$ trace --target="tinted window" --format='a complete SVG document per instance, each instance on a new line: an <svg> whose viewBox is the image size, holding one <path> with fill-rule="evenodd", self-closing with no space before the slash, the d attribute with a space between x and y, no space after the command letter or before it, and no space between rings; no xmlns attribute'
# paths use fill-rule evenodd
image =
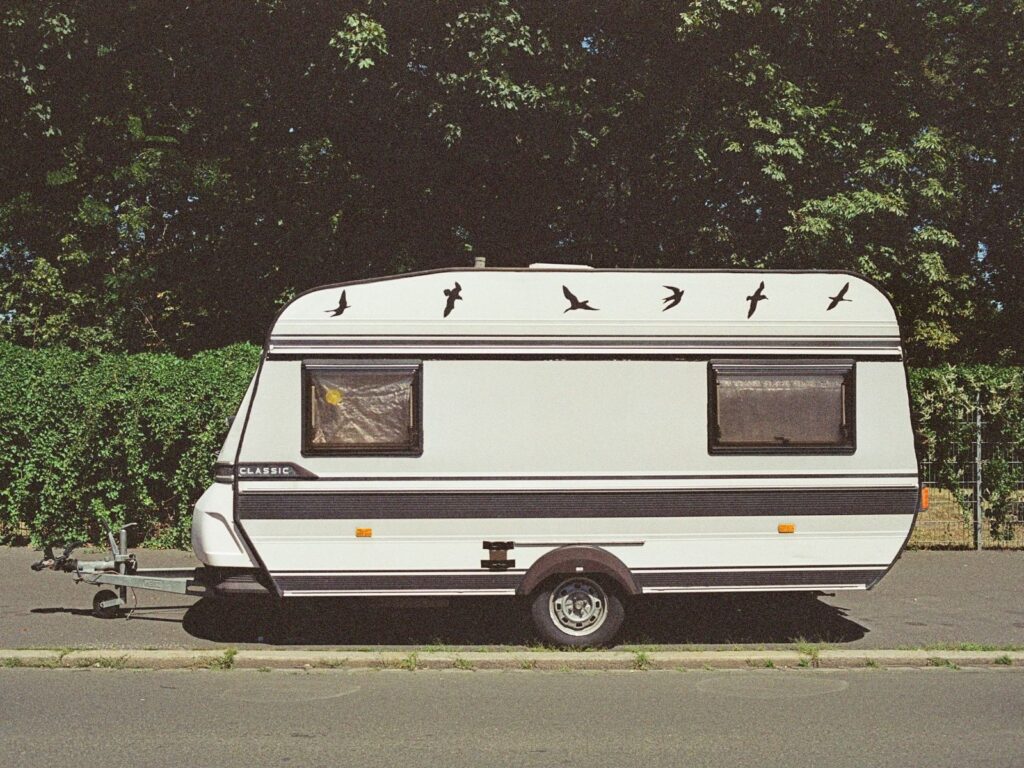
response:
<svg viewBox="0 0 1024 768"><path fill-rule="evenodd" d="M848 453L854 450L854 412L853 382L854 366L852 361L795 361L763 362L723 361L712 363L710 371L710 410L711 424L710 447L712 452L789 453Z"/></svg>

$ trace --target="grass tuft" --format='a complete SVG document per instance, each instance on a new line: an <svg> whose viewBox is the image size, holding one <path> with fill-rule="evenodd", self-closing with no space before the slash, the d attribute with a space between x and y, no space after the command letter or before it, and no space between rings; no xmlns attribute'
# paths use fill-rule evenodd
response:
<svg viewBox="0 0 1024 768"><path fill-rule="evenodd" d="M645 671L651 668L651 661L649 656L646 651L641 650L633 651L634 655L632 669L639 671Z"/></svg>
<svg viewBox="0 0 1024 768"><path fill-rule="evenodd" d="M799 637L795 644L796 650L807 659L802 659L798 666L819 668L820 663L819 659L822 648L820 644L812 643L806 641Z"/></svg>
<svg viewBox="0 0 1024 768"><path fill-rule="evenodd" d="M208 666L210 669L224 671L231 670L234 666L238 650L232 647L225 649L221 657L211 660Z"/></svg>
<svg viewBox="0 0 1024 768"><path fill-rule="evenodd" d="M127 656L120 656L118 657L90 658L86 658L75 660L74 664L75 668L122 669L126 668L127 660Z"/></svg>

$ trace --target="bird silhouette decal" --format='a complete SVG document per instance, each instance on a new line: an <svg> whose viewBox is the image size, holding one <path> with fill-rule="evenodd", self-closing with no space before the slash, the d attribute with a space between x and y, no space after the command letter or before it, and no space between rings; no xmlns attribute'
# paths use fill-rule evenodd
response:
<svg viewBox="0 0 1024 768"><path fill-rule="evenodd" d="M456 300L462 300L461 291L461 285L456 281L453 288L444 290L444 294L447 298L446 304L443 315L445 318L453 311Z"/></svg>
<svg viewBox="0 0 1024 768"><path fill-rule="evenodd" d="M566 299L570 302L570 306L564 310L563 314L573 310L581 310L598 311L598 308L590 307L588 300L580 300L563 284L563 293Z"/></svg>
<svg viewBox="0 0 1024 768"><path fill-rule="evenodd" d="M758 303L763 300L768 300L768 297L763 294L765 286L764 281L761 281L759 286L755 292L751 295L746 297L746 300L750 303L747 315L748 319L753 316L757 308Z"/></svg>
<svg viewBox="0 0 1024 768"><path fill-rule="evenodd" d="M682 298L685 291L672 286L665 285L664 287L673 293L669 296L664 298L663 301L666 305L663 309L664 312L678 305Z"/></svg>
<svg viewBox="0 0 1024 768"><path fill-rule="evenodd" d="M850 284L848 281L838 293L836 296L829 297L831 301L826 311L830 311L843 302L851 302L852 300L844 298L849 288Z"/></svg>
<svg viewBox="0 0 1024 768"><path fill-rule="evenodd" d="M326 310L326 312L331 314L334 317L341 316L351 305L347 304L346 291L343 290L337 307L332 310Z"/></svg>

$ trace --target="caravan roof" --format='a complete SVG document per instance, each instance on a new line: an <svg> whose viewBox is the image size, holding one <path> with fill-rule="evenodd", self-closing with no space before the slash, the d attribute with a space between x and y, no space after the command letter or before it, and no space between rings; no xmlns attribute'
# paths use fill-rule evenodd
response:
<svg viewBox="0 0 1024 768"><path fill-rule="evenodd" d="M891 303L879 289L859 276L838 272L627 270L586 270L545 265L529 269L446 269L322 287L300 295L281 311L269 334L268 352L330 349L346 353L422 354L428 346L433 354L483 354L500 352L594 354L623 351L670 355L770 348L804 354L900 354L899 326Z"/></svg>

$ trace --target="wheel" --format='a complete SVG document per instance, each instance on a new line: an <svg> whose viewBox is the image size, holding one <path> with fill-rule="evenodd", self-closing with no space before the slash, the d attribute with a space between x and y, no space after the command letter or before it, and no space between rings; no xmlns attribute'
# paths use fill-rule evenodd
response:
<svg viewBox="0 0 1024 768"><path fill-rule="evenodd" d="M625 618L625 610L617 590L611 589L598 580L585 575L576 575L569 577L556 577L534 594L531 611L537 630L544 639L554 644L575 647L605 645L617 634Z"/></svg>
<svg viewBox="0 0 1024 768"><path fill-rule="evenodd" d="M96 617L105 619L116 618L121 614L121 606L118 605L106 607L102 607L101 603L114 599L118 599L118 593L108 589L99 590L94 596L93 601L93 612Z"/></svg>

